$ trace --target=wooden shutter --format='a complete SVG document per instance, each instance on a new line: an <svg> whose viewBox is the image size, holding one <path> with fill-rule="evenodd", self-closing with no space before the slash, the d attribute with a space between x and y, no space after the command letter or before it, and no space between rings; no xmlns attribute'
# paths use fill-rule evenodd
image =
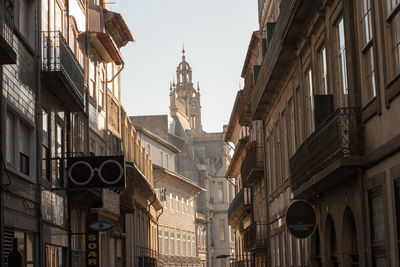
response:
<svg viewBox="0 0 400 267"><path fill-rule="evenodd" d="M13 114L9 112L7 112L6 121L6 161L8 165L14 166L15 158L15 119Z"/></svg>
<svg viewBox="0 0 400 267"><path fill-rule="evenodd" d="M30 130L28 126L21 122L20 125L20 153L21 153L29 157L30 153L29 154L30 149L29 148L30 144L29 139L29 134Z"/></svg>
<svg viewBox="0 0 400 267"><path fill-rule="evenodd" d="M314 108L315 128L316 128L332 113L334 108L333 103L333 95L314 95Z"/></svg>

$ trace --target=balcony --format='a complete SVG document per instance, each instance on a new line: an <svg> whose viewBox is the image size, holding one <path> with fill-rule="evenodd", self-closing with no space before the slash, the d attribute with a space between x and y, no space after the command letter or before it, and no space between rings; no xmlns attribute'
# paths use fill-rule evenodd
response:
<svg viewBox="0 0 400 267"><path fill-rule="evenodd" d="M242 92L240 100L238 104L239 122L240 124L244 126L248 126L251 122L252 118L251 117L251 91L252 91L254 87L253 71L254 70L250 69L245 78L245 83Z"/></svg>
<svg viewBox="0 0 400 267"><path fill-rule="evenodd" d="M14 0L0 0L0 65L7 64L16 64L16 53L13 48L13 28L14 24L13 20L14 8Z"/></svg>
<svg viewBox="0 0 400 267"><path fill-rule="evenodd" d="M234 261L230 263L230 267L251 267L251 263L250 260L237 260L239 261Z"/></svg>
<svg viewBox="0 0 400 267"><path fill-rule="evenodd" d="M234 227L251 212L252 208L251 193L251 189L249 188L242 188L232 201L228 209L228 218L229 224L233 227Z"/></svg>
<svg viewBox="0 0 400 267"><path fill-rule="evenodd" d="M264 249L267 247L268 233L268 224L265 222L253 222L253 224L249 227L244 230L244 249L247 251L252 251L260 249Z"/></svg>
<svg viewBox="0 0 400 267"><path fill-rule="evenodd" d="M42 37L42 80L44 84L63 104L68 110L75 111L82 111L84 107L84 72L78 61L63 36L61 32L55 31L57 32L43 32Z"/></svg>
<svg viewBox="0 0 400 267"><path fill-rule="evenodd" d="M258 179L264 175L263 149L263 146L253 141L251 144L250 148L247 152L244 160L241 167L241 174L243 186L252 186Z"/></svg>
<svg viewBox="0 0 400 267"><path fill-rule="evenodd" d="M306 197L312 194L316 194L324 190L345 178L352 172L357 170L353 167L363 164L360 156L363 154L363 140L360 110L353 108L339 108L334 112L324 121L319 126L315 131L300 147L290 160L290 169L291 175L290 180L290 184L294 191L295 197Z"/></svg>

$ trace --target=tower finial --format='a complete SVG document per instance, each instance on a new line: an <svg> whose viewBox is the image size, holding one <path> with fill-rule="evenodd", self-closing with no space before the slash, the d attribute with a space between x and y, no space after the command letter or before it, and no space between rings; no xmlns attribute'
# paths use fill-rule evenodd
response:
<svg viewBox="0 0 400 267"><path fill-rule="evenodd" d="M197 80L197 91L199 92L200 91L199 82Z"/></svg>
<svg viewBox="0 0 400 267"><path fill-rule="evenodd" d="M182 53L184 56L185 53L184 42L183 45Z"/></svg>

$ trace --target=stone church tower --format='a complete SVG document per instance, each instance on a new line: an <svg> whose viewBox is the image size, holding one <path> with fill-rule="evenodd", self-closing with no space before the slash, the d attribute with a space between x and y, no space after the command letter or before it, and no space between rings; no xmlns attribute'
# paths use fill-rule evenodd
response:
<svg viewBox="0 0 400 267"><path fill-rule="evenodd" d="M176 84L174 80L170 85L170 113L171 117L177 116L182 124L182 125L185 130L192 130L196 132L202 132L201 117L200 94L199 82L197 85L197 90L194 88L192 78L192 70L189 64L185 58L185 51L183 48L182 53L182 60L178 66L176 72Z"/></svg>

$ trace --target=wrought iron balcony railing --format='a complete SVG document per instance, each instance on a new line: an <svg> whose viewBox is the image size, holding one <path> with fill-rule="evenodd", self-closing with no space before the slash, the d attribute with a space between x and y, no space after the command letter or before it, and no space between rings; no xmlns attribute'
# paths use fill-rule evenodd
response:
<svg viewBox="0 0 400 267"><path fill-rule="evenodd" d="M249 260L237 260L239 261L234 261L230 263L230 267L251 267L251 261Z"/></svg>
<svg viewBox="0 0 400 267"><path fill-rule="evenodd" d="M265 222L253 222L253 224L249 227L244 230L244 249L248 251L266 248L268 239L268 224Z"/></svg>
<svg viewBox="0 0 400 267"><path fill-rule="evenodd" d="M44 73L43 77L50 88L61 101L65 102L72 98L75 100L74 103L67 103L65 104L72 108L70 104L78 105L83 109L84 89L84 71L77 59L64 38L62 33L58 31L53 32L43 32L42 45L42 72Z"/></svg>
<svg viewBox="0 0 400 267"><path fill-rule="evenodd" d="M363 154L363 142L360 110L356 108L339 108L328 117L300 147L290 160L290 173L291 171L290 184L294 190L298 189L301 185L308 181L312 176L317 174L329 165L339 159L349 158L351 156L358 156ZM340 164L352 165L358 162L349 160L347 163L341 162ZM334 181L329 182L334 183Z"/></svg>
<svg viewBox="0 0 400 267"><path fill-rule="evenodd" d="M250 148L247 152L246 156L242 164L241 169L241 173L242 181L244 186L250 186L256 182L258 178L259 178L264 174L263 151L263 146L253 141Z"/></svg>
<svg viewBox="0 0 400 267"><path fill-rule="evenodd" d="M16 64L16 54L13 48L13 31L14 21L13 17L14 13L14 0L0 0L0 64Z"/></svg>
<svg viewBox="0 0 400 267"><path fill-rule="evenodd" d="M252 197L250 188L242 188L232 201L228 209L228 219L230 224L232 225L236 225L237 224L233 221L238 221L246 216L251 210L252 201L251 197Z"/></svg>

